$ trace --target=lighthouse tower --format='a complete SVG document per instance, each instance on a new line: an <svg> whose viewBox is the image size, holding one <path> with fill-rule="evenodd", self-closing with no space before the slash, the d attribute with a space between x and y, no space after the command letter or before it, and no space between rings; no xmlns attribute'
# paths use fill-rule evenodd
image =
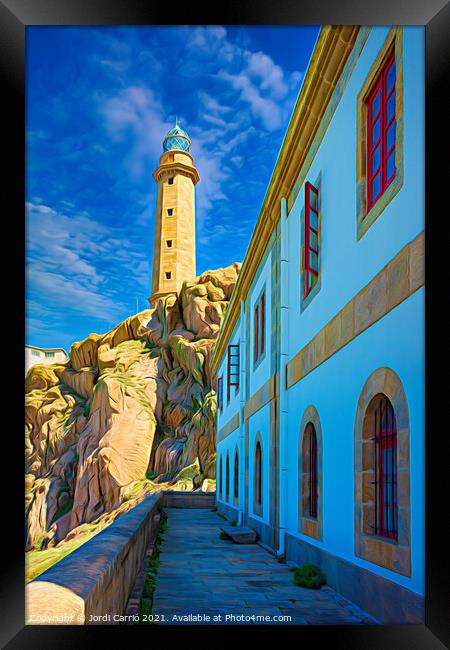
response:
<svg viewBox="0 0 450 650"><path fill-rule="evenodd" d="M163 141L163 151L158 166L153 175L157 185L157 199L152 280L152 294L149 299L152 306L161 298L180 289L183 281L196 277L195 214L195 186L200 179L191 154L191 142L186 132L180 128L177 121L175 127L168 132Z"/></svg>

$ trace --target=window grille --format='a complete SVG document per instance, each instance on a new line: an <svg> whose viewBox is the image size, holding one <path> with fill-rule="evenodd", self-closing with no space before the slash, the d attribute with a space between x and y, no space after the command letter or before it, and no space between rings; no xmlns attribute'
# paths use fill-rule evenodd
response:
<svg viewBox="0 0 450 650"><path fill-rule="evenodd" d="M374 410L374 436L375 502L374 516L375 520L373 527L375 535L398 540L397 475L397 440L396 421L392 405L385 395L381 395L378 404Z"/></svg>

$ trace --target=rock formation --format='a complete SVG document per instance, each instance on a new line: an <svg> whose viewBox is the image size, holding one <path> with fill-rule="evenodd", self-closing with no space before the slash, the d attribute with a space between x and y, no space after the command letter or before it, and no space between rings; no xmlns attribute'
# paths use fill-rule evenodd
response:
<svg viewBox="0 0 450 650"><path fill-rule="evenodd" d="M132 316L105 335L92 334L82 342L73 344L67 362L50 366L36 365L31 368L26 379L26 510L27 550L49 548L71 539L91 522L109 522L154 489L211 489L215 475L215 423L216 401L209 363L220 326L240 269L240 263L229 267L204 273L192 282L185 282L178 294L170 295L155 307Z"/></svg>

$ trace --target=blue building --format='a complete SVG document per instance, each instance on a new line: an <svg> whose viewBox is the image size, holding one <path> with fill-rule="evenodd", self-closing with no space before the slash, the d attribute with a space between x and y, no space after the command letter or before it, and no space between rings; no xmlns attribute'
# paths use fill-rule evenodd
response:
<svg viewBox="0 0 450 650"><path fill-rule="evenodd" d="M422 27L343 27L324 27L319 34L211 361L217 380L217 503L220 512L254 529L265 546L300 565L311 562L323 567L330 585L384 622L424 622L424 31Z"/></svg>

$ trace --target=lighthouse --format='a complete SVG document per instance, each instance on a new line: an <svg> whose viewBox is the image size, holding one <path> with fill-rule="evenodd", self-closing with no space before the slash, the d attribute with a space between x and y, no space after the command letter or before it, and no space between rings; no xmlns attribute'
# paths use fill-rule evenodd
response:
<svg viewBox="0 0 450 650"><path fill-rule="evenodd" d="M183 281L193 279L196 275L195 212L195 187L200 179L191 153L191 141L188 135L179 125L177 120L175 127L168 132L163 141L163 152L159 161L159 165L153 174L157 187L156 224L155 229L152 281L152 293L149 300L153 307L159 299L179 291Z"/></svg>

